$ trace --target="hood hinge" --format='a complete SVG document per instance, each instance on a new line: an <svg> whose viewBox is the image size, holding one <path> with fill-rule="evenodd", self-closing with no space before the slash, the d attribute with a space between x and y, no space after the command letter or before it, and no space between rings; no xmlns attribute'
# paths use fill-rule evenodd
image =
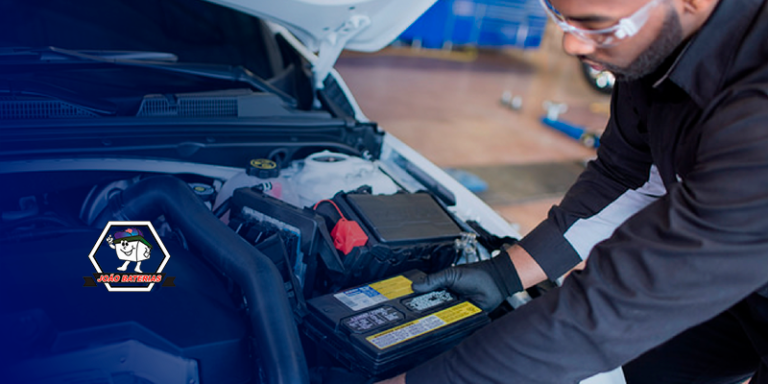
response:
<svg viewBox="0 0 768 384"><path fill-rule="evenodd" d="M370 18L365 15L353 15L333 32L324 38L319 47L318 58L313 70L315 85L316 89L324 89L324 82L348 41L371 24Z"/></svg>

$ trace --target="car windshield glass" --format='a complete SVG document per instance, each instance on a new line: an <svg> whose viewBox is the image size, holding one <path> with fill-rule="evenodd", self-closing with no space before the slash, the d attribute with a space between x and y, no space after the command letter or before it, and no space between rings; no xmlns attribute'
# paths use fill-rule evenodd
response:
<svg viewBox="0 0 768 384"><path fill-rule="evenodd" d="M159 52L103 51L76 51L52 47L32 49L28 48L7 48L0 49L0 68L4 69L4 73L19 71L9 70L7 66L24 66L22 72L33 70L30 65L43 65L72 64L72 62L91 62L99 64L147 68L156 70L243 83L259 91L273 93L279 97L290 106L295 106L295 100L291 97L243 67L212 64L185 64L175 63L176 55Z"/></svg>
<svg viewBox="0 0 768 384"><path fill-rule="evenodd" d="M178 63L203 63L242 66L262 78L267 79L277 75L279 65L275 65L274 60L278 59L271 50L269 33L261 20L238 12L203 1L177 0L160 1L146 0L80 0L72 2L64 2L53 0L2 0L0 4L0 47L45 47L49 46L78 51L127 51L160 52L176 55Z"/></svg>
<svg viewBox="0 0 768 384"><path fill-rule="evenodd" d="M114 103L118 97L143 97L148 94L170 94L235 90L275 95L282 107L303 111L319 110L306 61L282 38L275 35L263 21L253 16L201 0L81 0L66 3L58 0L0 0L0 92L52 97L82 103L99 111L111 110L98 103L107 99Z"/></svg>

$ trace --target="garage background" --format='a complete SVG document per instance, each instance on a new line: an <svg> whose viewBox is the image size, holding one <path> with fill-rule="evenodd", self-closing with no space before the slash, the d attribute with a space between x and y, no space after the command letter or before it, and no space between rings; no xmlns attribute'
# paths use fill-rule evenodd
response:
<svg viewBox="0 0 768 384"><path fill-rule="evenodd" d="M583 75L579 61L563 53L561 46L562 31L547 22L537 0L496 1L440 0L390 47L376 53L345 52L337 63L337 69L350 87L366 116L447 171L476 193L511 223L518 225L523 236L543 219L550 207L558 202L583 168L585 162L595 156L595 149L543 123L542 118L547 114L544 104L560 105L558 121L599 135L607 122L610 97L591 88Z"/></svg>

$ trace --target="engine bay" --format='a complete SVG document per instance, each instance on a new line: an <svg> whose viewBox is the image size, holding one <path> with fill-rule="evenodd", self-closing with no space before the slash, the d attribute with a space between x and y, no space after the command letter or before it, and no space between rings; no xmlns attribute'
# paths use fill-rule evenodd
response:
<svg viewBox="0 0 768 384"><path fill-rule="evenodd" d="M280 158L253 158L241 167L136 159L91 159L49 160L52 169L33 173L8 171L3 176L8 185L24 185L2 202L2 268L6 271L33 271L35 284L30 284L29 273L15 274L1 283L7 291L19 286L32 286L8 301L2 317L5 351L3 373L25 382L45 382L52 377L69 377L86 382L144 380L140 382L366 382L401 372L446 350L498 315L484 313L456 294L444 290L421 295L410 292L410 281L452 265L486 259L504 240L484 230L478 223L458 216L445 192L431 187L415 188L420 178L401 164L388 165L379 160L323 149L283 163ZM84 289L80 278L94 272L87 253L109 223L131 223L149 220L170 256L163 274L175 276L175 286L155 286L151 294L109 292L101 287ZM175 368L155 372L147 359L161 360ZM397 182L391 174L397 166L406 177ZM110 161L130 169L109 170Z"/></svg>
<svg viewBox="0 0 768 384"><path fill-rule="evenodd" d="M447 349L493 318L451 292L410 293L410 280L455 264L488 259L516 231L466 188L365 117L339 74L332 69L334 55L316 55L284 26L214 2L134 0L61 2L45 0L3 4L0 27L7 37L0 103L0 181L5 188L0 201L0 268L6 275L0 282L0 376L3 382L44 383L364 383L400 372ZM345 15L356 8L335 4Z"/></svg>

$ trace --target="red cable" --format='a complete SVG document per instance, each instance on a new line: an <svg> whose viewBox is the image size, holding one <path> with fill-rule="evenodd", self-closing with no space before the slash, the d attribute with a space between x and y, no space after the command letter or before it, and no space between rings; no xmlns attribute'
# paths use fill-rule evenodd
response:
<svg viewBox="0 0 768 384"><path fill-rule="evenodd" d="M334 206L341 217L341 218L346 220L345 216L343 214L340 210L338 206L332 200L326 199L324 199L319 201L314 205L313 210L316 210L319 204L325 202L327 202L333 205Z"/></svg>

